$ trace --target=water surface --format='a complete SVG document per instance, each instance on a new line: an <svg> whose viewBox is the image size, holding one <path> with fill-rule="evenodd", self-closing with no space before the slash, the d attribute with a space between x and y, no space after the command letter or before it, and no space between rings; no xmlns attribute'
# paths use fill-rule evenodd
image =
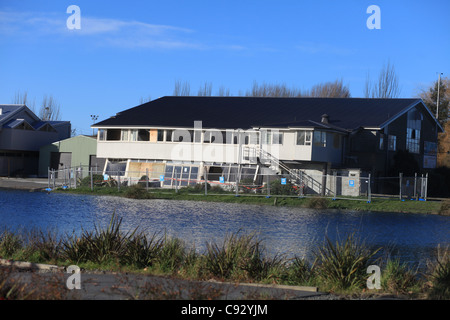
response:
<svg viewBox="0 0 450 320"><path fill-rule="evenodd" d="M450 245L450 217L421 214L345 211L296 208L192 201L158 200L137 200L108 196L99 196L0 190L0 226L7 226L14 229L27 228L53 229L62 234L90 230L96 225L106 225L114 212L123 218L123 230L130 230L137 227L150 233L159 232L183 239L188 244L202 250L207 242L212 241L220 242L230 232L258 232L258 236L264 243L269 253L283 253L289 256L297 255L301 256L309 254L314 247L323 242L326 236L332 239L345 238L347 234L353 233L372 247L389 248L393 255L404 261L423 264L430 258L439 244L444 247Z"/></svg>

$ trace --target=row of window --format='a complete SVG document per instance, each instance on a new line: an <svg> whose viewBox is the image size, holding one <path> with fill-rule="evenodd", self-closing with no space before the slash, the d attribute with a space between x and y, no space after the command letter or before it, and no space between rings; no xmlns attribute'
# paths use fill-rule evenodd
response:
<svg viewBox="0 0 450 320"><path fill-rule="evenodd" d="M238 144L238 133L229 131L210 131L188 130L152 129L99 129L99 141L138 141L161 142L191 142L200 143L203 136L203 143L225 143ZM323 131L299 130L297 134L296 144L298 145L326 147L327 145L327 132ZM262 144L267 144L282 145L284 138L283 132L267 131L261 133L262 139ZM243 144L259 144L259 136L257 132L243 132ZM339 134L333 134L333 147L339 148L341 137Z"/></svg>
<svg viewBox="0 0 450 320"><path fill-rule="evenodd" d="M191 142L200 143L203 139L203 143L223 143L238 144L238 133L229 131L211 131L189 130L154 129L99 129L98 138L101 141L138 141L161 142ZM242 135L244 144L259 144L259 135L255 132L244 132Z"/></svg>
<svg viewBox="0 0 450 320"><path fill-rule="evenodd" d="M420 130L416 130L408 128L407 131L406 144L406 148L409 152L414 153L420 153ZM396 151L397 142L396 140L396 136L392 135L388 135L388 150L391 151ZM380 136L380 140L379 145L380 150L384 150L384 136Z"/></svg>
<svg viewBox="0 0 450 320"><path fill-rule="evenodd" d="M308 146L312 145L320 147L327 147L327 131L314 130L316 131L297 131L297 140L296 145L304 145ZM337 149L341 147L341 134L333 133L329 135L332 139L333 147Z"/></svg>

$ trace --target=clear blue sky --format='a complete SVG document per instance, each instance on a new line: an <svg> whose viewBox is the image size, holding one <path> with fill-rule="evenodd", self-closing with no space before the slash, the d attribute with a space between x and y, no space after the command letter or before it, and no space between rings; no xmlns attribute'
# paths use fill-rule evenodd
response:
<svg viewBox="0 0 450 320"><path fill-rule="evenodd" d="M78 0L30 1L0 0L0 103L11 103L17 91L27 91L38 107L44 95L52 95L60 103L63 120L70 120L78 134L91 134L91 114L97 114L101 120L138 104L141 98L156 98L172 94L176 80L189 82L193 96L204 82L211 82L214 95L221 85L230 89L232 95L239 95L251 87L254 81L282 84L307 90L317 83L341 79L349 87L353 97L363 97L367 72L373 79L388 60L394 65L399 79L402 97L416 96L418 88L429 85L436 80L438 71L450 77L450 0L402 1L363 0L319 1L212 0L142 1L82 1ZM81 8L81 30L69 30L65 24L70 15L66 13L67 7L74 4ZM370 5L377 5L381 10L381 29L368 30L366 23L371 14L365 12Z"/></svg>

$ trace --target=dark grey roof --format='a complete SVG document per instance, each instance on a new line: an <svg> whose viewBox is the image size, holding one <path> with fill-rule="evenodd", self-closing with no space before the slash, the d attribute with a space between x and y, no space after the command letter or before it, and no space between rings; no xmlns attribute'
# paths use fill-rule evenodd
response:
<svg viewBox="0 0 450 320"><path fill-rule="evenodd" d="M419 103L427 110L421 99L375 99L353 98L285 98L251 97L178 97L166 96L121 112L108 119L96 123L93 127L150 126L173 127L193 127L195 121L201 120L203 128L232 129L247 129L253 127L283 127L324 126L320 123L323 113L330 117L328 127L336 129L353 130L360 127L379 127Z"/></svg>

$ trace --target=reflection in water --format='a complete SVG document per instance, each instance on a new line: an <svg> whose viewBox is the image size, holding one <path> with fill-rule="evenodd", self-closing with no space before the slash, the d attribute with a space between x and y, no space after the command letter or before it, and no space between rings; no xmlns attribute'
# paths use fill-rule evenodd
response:
<svg viewBox="0 0 450 320"><path fill-rule="evenodd" d="M306 255L318 244L322 243L327 235L331 239L345 238L347 234L354 232L370 246L377 247L391 248L393 254L405 261L424 263L431 253L439 244L444 247L450 245L450 217L431 215L392 213L358 212L279 207L193 201L153 200L135 200L115 197L62 194L33 193L20 191L4 191L0 192L0 224L14 228L23 227L29 228L56 229L61 234L76 232L92 229L96 225L106 225L114 212L123 218L123 230L130 230L137 227L150 233L160 232L183 239L187 243L202 251L207 241L222 241L226 234L236 232L257 232L270 254L281 253L300 256Z"/></svg>

